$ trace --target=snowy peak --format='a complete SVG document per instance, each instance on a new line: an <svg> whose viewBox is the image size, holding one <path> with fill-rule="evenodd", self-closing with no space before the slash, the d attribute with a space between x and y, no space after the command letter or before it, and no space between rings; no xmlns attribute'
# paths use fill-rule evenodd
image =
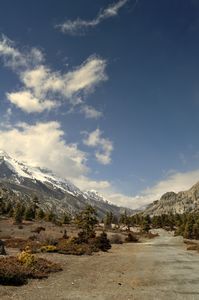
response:
<svg viewBox="0 0 199 300"><path fill-rule="evenodd" d="M34 182L38 181L43 183L52 185L54 189L59 189L63 191L64 192L66 191L71 194L76 195L80 193L80 190L76 187L70 182L66 180L62 179L58 177L50 171L46 169L44 169L37 167L33 167L29 166L24 163L20 162L8 155L5 151L1 150L0 151L0 178L1 178L13 181L17 183L21 183L25 182L23 181L28 179Z"/></svg>
<svg viewBox="0 0 199 300"><path fill-rule="evenodd" d="M17 160L13 158L3 151L0 151L0 190L2 186L4 186L21 197L19 199L27 199L31 199L36 194L39 200L41 208L45 211L53 210L59 213L68 212L73 215L84 208L87 203L95 207L100 218L105 216L107 211L112 211L113 214L118 216L124 209L108 202L104 197L94 190L83 192L69 181L59 177L49 170L38 167L29 166L25 163Z"/></svg>
<svg viewBox="0 0 199 300"><path fill-rule="evenodd" d="M85 198L94 199L92 200L99 201L111 204L110 202L101 195L95 190L91 190L84 192L84 194Z"/></svg>
<svg viewBox="0 0 199 300"><path fill-rule="evenodd" d="M10 157L4 150L0 150L0 159L5 157L10 158Z"/></svg>

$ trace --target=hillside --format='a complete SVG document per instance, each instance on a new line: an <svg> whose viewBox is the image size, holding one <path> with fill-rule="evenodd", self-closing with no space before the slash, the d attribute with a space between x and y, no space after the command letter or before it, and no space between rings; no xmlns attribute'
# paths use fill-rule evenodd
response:
<svg viewBox="0 0 199 300"><path fill-rule="evenodd" d="M95 191L82 191L69 181L58 177L51 171L37 167L31 167L13 158L3 151L0 151L0 195L7 194L7 197L14 200L19 199L25 202L29 201L36 195L39 200L39 205L44 211L52 210L57 213L66 212L73 214L84 208L86 204L90 204L96 208L100 218L104 216L107 211L112 211L113 215L118 215L125 210L125 208L119 207L111 203L110 203ZM133 211L126 209L130 213Z"/></svg>
<svg viewBox="0 0 199 300"><path fill-rule="evenodd" d="M155 201L147 207L145 211L144 212L145 216L147 214L152 216L154 215L171 214L169 213L177 214L175 213L182 214L188 212L198 212L199 210L199 182L192 187L187 191L183 191L178 193L170 192L165 193L160 199L160 200Z"/></svg>

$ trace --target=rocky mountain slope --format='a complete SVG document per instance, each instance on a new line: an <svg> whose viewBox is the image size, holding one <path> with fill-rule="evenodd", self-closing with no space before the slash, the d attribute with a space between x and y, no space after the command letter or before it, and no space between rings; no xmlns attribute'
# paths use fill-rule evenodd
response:
<svg viewBox="0 0 199 300"><path fill-rule="evenodd" d="M144 210L144 214L153 215L171 214L170 213L176 214L176 213L180 214L188 212L199 212L199 182L192 187L187 191L183 191L178 193L170 192L165 193L160 199L160 200L155 201L147 207L145 211Z"/></svg>
<svg viewBox="0 0 199 300"><path fill-rule="evenodd" d="M125 210L125 208L119 207L110 203L95 191L91 191L83 192L69 181L58 177L50 171L46 169L36 168L30 167L23 163L16 160L3 151L0 151L0 195L7 194L8 198L14 199L19 198L25 202L29 201L36 195L39 200L39 206L46 211L51 210L61 213L66 211L73 214L84 208L86 204L90 204L96 208L100 218L104 216L107 211L112 211L114 215L118 215ZM131 213L130 209L126 210Z"/></svg>

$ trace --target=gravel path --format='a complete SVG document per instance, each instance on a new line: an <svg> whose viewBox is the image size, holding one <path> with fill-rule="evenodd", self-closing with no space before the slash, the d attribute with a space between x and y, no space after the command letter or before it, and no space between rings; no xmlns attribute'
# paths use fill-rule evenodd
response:
<svg viewBox="0 0 199 300"><path fill-rule="evenodd" d="M48 279L40 281L34 280L30 281L29 284L22 287L4 287L0 286L0 299L3 300L13 299L18 300L38 300L42 299L49 300L90 300L94 299L101 300L129 300L133 299L140 300L176 300L180 299L193 300L199 300L199 253L185 251L186 250L181 237L174 237L170 234L160 229L160 236L145 243L137 244L131 244L115 245L109 253L100 253L90 257L88 256L79 257L50 254L48 258L62 263L64 269L63 272L50 275Z"/></svg>

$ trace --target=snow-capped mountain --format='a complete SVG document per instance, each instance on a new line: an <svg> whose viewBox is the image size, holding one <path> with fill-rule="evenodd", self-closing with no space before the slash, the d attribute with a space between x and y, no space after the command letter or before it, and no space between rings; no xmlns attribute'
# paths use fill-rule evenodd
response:
<svg viewBox="0 0 199 300"><path fill-rule="evenodd" d="M59 189L65 192L71 193L73 195L77 195L81 193L81 191L74 185L71 182L58 177L49 170L47 169L36 167L30 167L23 163L18 161L10 156L5 152L1 150L0 151L0 178L5 178L11 180L16 183L21 184L23 184L25 180L29 179L30 180L36 183L37 181L42 182L42 183L51 185L54 189Z"/></svg>
<svg viewBox="0 0 199 300"><path fill-rule="evenodd" d="M101 218L108 211L112 211L116 216L124 210L124 208L119 207L110 203L102 196L94 190L85 192L82 191L69 181L65 179L60 178L50 171L42 168L29 166L13 158L3 151L0 151L0 187L1 185L13 191L26 201L35 195L38 197L40 206L45 210L54 209L57 213L66 211L73 214L85 207L85 204L90 204L96 207L99 215Z"/></svg>

